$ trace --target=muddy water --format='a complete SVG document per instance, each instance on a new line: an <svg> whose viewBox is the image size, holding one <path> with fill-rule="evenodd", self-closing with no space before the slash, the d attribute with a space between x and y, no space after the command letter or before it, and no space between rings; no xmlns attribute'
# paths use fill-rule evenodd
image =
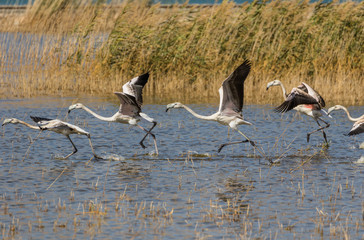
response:
<svg viewBox="0 0 364 240"><path fill-rule="evenodd" d="M306 133L317 127L311 118L296 116L294 112L285 115L275 114L270 106L244 106L244 116L255 126L239 126L242 131L258 144L262 154L247 144L229 146L217 153L219 144L242 139L239 135L216 123L197 120L184 110L173 109L165 114L165 105L145 104L143 111L160 122L154 130L158 141L159 155L155 156L152 138L147 138L145 150L138 144L143 135L140 129L121 124L101 122L82 110L73 110L66 120L83 128L91 133L96 152L106 160L93 160L87 138L83 136L71 136L79 151L67 160L58 160L56 156L62 156L72 152L72 146L64 136L50 132L44 132L38 136L39 132L22 126L8 124L1 129L0 148L0 229L2 238L94 238L101 239L120 238L193 239L197 238L220 239L254 238L273 239L343 238L360 239L364 237L363 220L363 198L364 164L356 163L364 154L364 149L359 148L364 136L350 137L344 136L353 124L347 120L343 112L334 112L333 119L325 118L332 124L326 132L331 145L327 149L322 147L323 138L320 133L312 135L310 143L306 143ZM64 119L69 105L75 101L71 98L56 99L39 98L22 100L0 100L1 122L4 118L15 117L30 123L29 115ZM103 99L78 99L103 116L111 116L118 108L117 104ZM189 106L200 114L207 115L216 111L217 105L194 105ZM353 116L363 115L364 107L350 107ZM264 156L273 160L280 159L280 165L268 166ZM141 126L150 127L150 123L142 121Z"/></svg>

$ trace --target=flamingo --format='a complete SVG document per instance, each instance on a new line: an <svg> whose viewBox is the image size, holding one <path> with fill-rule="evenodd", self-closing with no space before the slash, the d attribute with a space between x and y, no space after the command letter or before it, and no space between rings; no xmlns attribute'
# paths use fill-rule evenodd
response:
<svg viewBox="0 0 364 240"><path fill-rule="evenodd" d="M280 86L282 90L284 100L286 100L288 95L285 88L283 84L280 80L276 80L269 82L267 85L266 91L267 90L272 86Z"/></svg>
<svg viewBox="0 0 364 240"><path fill-rule="evenodd" d="M361 116L357 118L353 118L350 114L346 107L340 105L336 105L328 109L328 113L329 115L332 111L343 110L346 112L348 119L354 123L352 128L348 134L349 136L359 134L364 132L364 114Z"/></svg>
<svg viewBox="0 0 364 240"><path fill-rule="evenodd" d="M149 72L134 78L128 82L123 85L123 92L116 92L114 93L120 101L120 106L118 111L113 116L109 117L104 117L99 115L81 103L77 103L69 107L68 113L75 109L82 109L91 114L95 117L103 121L112 122L116 122L124 124L129 124L133 126L136 126L146 132L146 135L142 139L139 144L144 148L146 148L143 142L149 133L153 137L156 153L158 156L158 151L156 139L155 135L151 132L153 128L157 125L157 122L146 114L141 112L141 108L143 101L142 95L142 91L149 78ZM138 123L142 118L154 124L149 130L148 130L139 125Z"/></svg>
<svg viewBox="0 0 364 240"><path fill-rule="evenodd" d="M14 118L10 118L3 120L2 126L9 124L22 124L32 129L39 130L44 131L42 130L47 130L52 131L56 133L62 134L67 137L67 138L71 143L74 149L74 151L66 156L59 159L67 159L78 151L75 145L71 139L69 135L74 134L86 135L88 137L91 149L95 158L102 159L102 158L95 154L94 149L92 145L90 133L87 132L81 128L72 124L56 119L52 119L37 117L29 116L33 121L37 123L37 127L21 120Z"/></svg>
<svg viewBox="0 0 364 240"><path fill-rule="evenodd" d="M290 94L287 94L285 89L282 83L278 79L268 83L267 86L267 90L272 86L281 86L283 95L285 101L279 106L274 110L277 112L283 113L293 109L308 116L313 118L316 122L318 124L319 128L311 132L307 133L307 141L309 143L310 135L318 131L322 131L325 142L328 143L325 131L323 131L331 125L320 117L324 115L328 115L326 111L323 110L323 107L325 107L325 103L323 98L313 89L307 84L303 82L296 88L293 88ZM320 126L319 120L326 124L325 126Z"/></svg>
<svg viewBox="0 0 364 240"><path fill-rule="evenodd" d="M223 82L219 90L220 100L219 110L215 113L209 116L200 115L195 112L187 106L179 102L169 103L166 108L166 113L169 109L178 108L183 108L197 118L204 120L211 121L215 121L223 125L227 125L228 126L242 135L246 140L221 144L218 149L218 152L220 152L224 146L235 144L249 142L252 146L256 148L256 144L237 128L238 125L253 125L244 119L242 113L244 93L244 82L247 77L249 73L251 68L251 64L249 60L245 60L242 64L235 69L233 73L228 76ZM273 161L267 160L271 163Z"/></svg>

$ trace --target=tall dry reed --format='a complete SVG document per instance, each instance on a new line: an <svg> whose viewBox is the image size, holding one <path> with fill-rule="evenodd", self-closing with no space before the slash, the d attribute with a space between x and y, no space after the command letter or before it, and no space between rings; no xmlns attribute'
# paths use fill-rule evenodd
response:
<svg viewBox="0 0 364 240"><path fill-rule="evenodd" d="M104 95L120 89L122 84L129 79L145 71L151 71L151 79L145 90L146 96L164 99L209 101L218 99L217 91L222 81L247 57L252 63L252 70L246 82L245 95L246 103L265 103L282 101L280 89L265 90L266 83L278 77L289 89L302 81L306 82L319 91L328 102L348 104L363 104L364 48L364 3L351 2L326 4L297 1L276 1L264 3L256 2L239 6L227 1L213 7L185 6L176 5L163 9L159 4L150 5L149 1L130 2L107 5L100 1L94 4L86 0L77 3L69 0L48 1L38 0L23 15L21 21L3 28L7 31L23 32L28 31L43 35L51 35L58 40L50 42L48 47L49 53L42 52L38 58L45 59L41 68L32 65L23 67L23 72L17 72L16 87L10 95L18 96L44 94L70 95L81 94L91 94ZM1 68L1 73L5 74L9 72ZM29 94L29 85L33 91Z"/></svg>

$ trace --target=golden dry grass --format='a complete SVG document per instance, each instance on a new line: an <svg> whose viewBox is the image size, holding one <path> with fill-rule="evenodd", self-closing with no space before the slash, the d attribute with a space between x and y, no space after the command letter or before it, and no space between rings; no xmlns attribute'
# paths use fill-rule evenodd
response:
<svg viewBox="0 0 364 240"><path fill-rule="evenodd" d="M0 18L0 31L13 32L17 36L23 37L22 33L29 32L37 36L21 46L21 52L13 55L14 60L5 59L6 55L0 55L0 61L22 66L14 72L8 71L15 68L1 66L0 73L8 77L1 79L1 84L6 87L1 96L12 97L27 97L41 95L73 96L78 95L110 95L113 91L120 90L122 84L131 78L146 71L151 71L150 81L145 90L147 98L158 101L162 99L188 101L217 101L218 97L217 91L222 81L247 57L252 63L252 70L246 82L245 101L251 103L269 103L282 101L280 89L265 90L267 82L279 78L286 86L287 90L303 81L309 84L324 96L327 102L347 104L363 104L364 46L364 25L363 2L358 3L352 2L324 4L295 1L275 1L263 4L253 3L240 6L228 2L212 7L192 7L188 8L175 5L169 8L162 8L158 5L149 5L148 1L107 5L100 1L96 4L92 4L87 0L82 1L76 6L73 1L61 0L51 2L38 0L23 14L10 14L5 18ZM43 35L50 41L39 44ZM19 64L19 54L27 55ZM15 42L10 48L14 51L18 47Z"/></svg>

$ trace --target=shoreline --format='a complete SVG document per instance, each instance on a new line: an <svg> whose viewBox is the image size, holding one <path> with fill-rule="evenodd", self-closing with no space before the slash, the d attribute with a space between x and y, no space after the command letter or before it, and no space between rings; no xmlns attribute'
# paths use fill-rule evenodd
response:
<svg viewBox="0 0 364 240"><path fill-rule="evenodd" d="M328 4L277 1L264 4L245 4L235 8L236 4L226 3L209 8L205 7L198 7L183 9L177 7L162 8L158 5L150 6L144 3L123 4L122 10L93 4L78 6L70 1L60 7L61 1L56 3L39 0L23 15L14 14L0 18L0 24L2 33L13 32L13 36L3 34L0 38L1 51L7 54L0 55L1 68L3 92L5 97L64 96L85 95L105 96L119 88L120 84L129 80L142 72L151 71L151 84L144 90L147 97L162 96L172 96L178 99L195 99L205 102L209 99L214 99L222 82L241 61L248 58L252 63L252 69L246 83L245 95L246 103L271 103L281 99L280 89L265 90L266 83L279 78L289 91L303 81L315 88L328 101L353 105L363 104L362 93L364 89L362 82L364 61L360 53L363 52L364 33L361 27L364 20L361 10L363 3L352 3ZM105 34L106 38L101 41L95 37L100 33Z"/></svg>

